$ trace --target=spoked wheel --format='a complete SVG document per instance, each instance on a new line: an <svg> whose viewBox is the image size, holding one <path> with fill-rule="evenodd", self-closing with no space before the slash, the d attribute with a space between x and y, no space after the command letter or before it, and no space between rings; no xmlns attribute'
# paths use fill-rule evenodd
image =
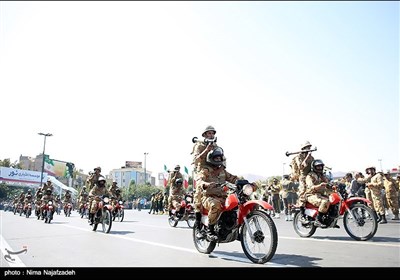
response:
<svg viewBox="0 0 400 280"><path fill-rule="evenodd" d="M124 218L124 211L123 209L119 209L117 212L116 217L117 221L122 222Z"/></svg>
<svg viewBox="0 0 400 280"><path fill-rule="evenodd" d="M206 230L204 226L203 224L202 227L200 231L202 231L203 235L203 237L198 239L196 235L198 231L197 227L193 227L193 232L192 230L194 244L196 248L200 253L209 254L214 250L216 246L216 242L214 241L208 241L206 237Z"/></svg>
<svg viewBox="0 0 400 280"><path fill-rule="evenodd" d="M174 215L172 215L168 217L168 222L171 227L176 227L178 223L178 221Z"/></svg>
<svg viewBox="0 0 400 280"><path fill-rule="evenodd" d="M193 228L195 223L196 219L194 214L189 214L187 219L187 223L190 228Z"/></svg>
<svg viewBox="0 0 400 280"><path fill-rule="evenodd" d="M293 221L293 226L296 233L301 237L310 237L315 233L316 229L313 222L306 220L302 218L302 214L299 212L295 214Z"/></svg>
<svg viewBox="0 0 400 280"><path fill-rule="evenodd" d="M247 218L248 223L243 224L241 232L241 242L242 248L247 257L253 262L260 264L268 262L274 255L276 251L278 242L278 237L276 227L271 217L264 212L256 210L248 215Z"/></svg>
<svg viewBox="0 0 400 280"><path fill-rule="evenodd" d="M112 223L112 215L110 210L108 209L103 209L102 212L102 229L104 233L109 233L111 229Z"/></svg>
<svg viewBox="0 0 400 280"><path fill-rule="evenodd" d="M349 236L358 241L365 241L371 239L375 234L378 228L378 224L375 216L371 208L363 204L355 203L350 208L351 214L347 211L344 213L343 220L344 227Z"/></svg>

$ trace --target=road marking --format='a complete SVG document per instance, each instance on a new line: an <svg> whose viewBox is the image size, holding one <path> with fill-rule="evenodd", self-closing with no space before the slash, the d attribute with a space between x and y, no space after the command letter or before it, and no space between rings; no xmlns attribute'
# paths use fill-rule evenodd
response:
<svg viewBox="0 0 400 280"><path fill-rule="evenodd" d="M6 241L3 237L4 236L0 235L0 249L4 259L5 259L5 260L1 259L1 267L6 267L2 265L4 264L2 263L6 263L11 267L26 267L26 266L16 254L11 254L10 256L10 253L6 251L6 249L9 251L13 251L11 247ZM6 257L7 256L8 256L13 260L11 261L6 261Z"/></svg>
<svg viewBox="0 0 400 280"><path fill-rule="evenodd" d="M399 247L400 249L400 244L388 244L376 243L369 241L359 241L353 240L355 241L349 240L329 240L328 237L323 239L318 239L310 237L309 238L293 237L289 237L279 236L278 234L278 240L281 239L297 240L302 241L322 242L340 243L341 244L345 243L354 244L361 245L359 244L366 245L376 246L389 247Z"/></svg>
<svg viewBox="0 0 400 280"><path fill-rule="evenodd" d="M118 238L126 240L135 242L142 243L158 247L162 247L175 250L187 252L192 253L199 254L198 250L180 247L166 244L149 241L140 239L123 236L118 235L106 234L104 234L110 237ZM252 264L256 264L245 258L232 256L219 253L212 253L207 255L223 259L233 260ZM271 262L270 262L263 264L259 264L261 265L265 265L273 267L297 267L299 266L289 265L284 265ZM61 224L58 226L63 226L72 228L85 231L90 231L92 230L85 229L78 227L69 225ZM148 225L151 226L153 225Z"/></svg>

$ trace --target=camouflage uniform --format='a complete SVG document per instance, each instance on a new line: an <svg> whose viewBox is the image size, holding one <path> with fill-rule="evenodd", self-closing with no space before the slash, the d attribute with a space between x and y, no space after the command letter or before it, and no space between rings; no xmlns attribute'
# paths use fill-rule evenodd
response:
<svg viewBox="0 0 400 280"><path fill-rule="evenodd" d="M307 188L306 177L311 170L311 164L314 159L310 152L306 153L300 153L292 159L290 166L292 170L291 178L294 182L299 181L298 194L298 201L300 206L305 206L306 200L305 194ZM303 146L302 144L301 150L308 149L306 148L311 148L311 144L307 141Z"/></svg>
<svg viewBox="0 0 400 280"><path fill-rule="evenodd" d="M398 195L398 191L396 181L392 178L390 177L390 173L386 173L384 179L384 186L386 194L387 203L392 212L394 216L395 217L391 220L399 220L399 212Z"/></svg>
<svg viewBox="0 0 400 280"><path fill-rule="evenodd" d="M284 178L282 181L282 198L284 206L285 218L286 221L291 221L291 212L290 205L295 205L296 201L295 197L296 193L295 183L290 180L289 180L288 176L284 176Z"/></svg>
<svg viewBox="0 0 400 280"><path fill-rule="evenodd" d="M374 207L376 211L381 217L383 219L382 215L383 216L385 216L385 210L383 206L382 196L381 194L382 189L384 189L383 177L384 177L382 173L380 172L375 174L374 174L370 180L370 182L366 184L366 187L371 191L372 195L372 200Z"/></svg>
<svg viewBox="0 0 400 280"><path fill-rule="evenodd" d="M305 197L308 202L317 207L319 212L323 214L327 212L330 204L328 197L330 192L326 188L320 189L315 188L322 183L328 183L329 181L327 177L323 174L319 174L312 171L306 177L306 186Z"/></svg>
<svg viewBox="0 0 400 280"><path fill-rule="evenodd" d="M114 210L117 203L116 196L117 196L116 191L118 189L117 184L116 182L113 182L112 186L110 186L109 190L108 190L110 194L111 198L111 204L113 208Z"/></svg>
<svg viewBox="0 0 400 280"><path fill-rule="evenodd" d="M89 208L89 213L92 214L96 213L97 209L97 205L100 200L99 196L107 195L110 196L110 194L106 187L107 186L101 187L100 188L97 184L90 190L89 195L89 204L88 202Z"/></svg>
<svg viewBox="0 0 400 280"><path fill-rule="evenodd" d="M170 174L168 182L167 186L168 185L169 187L169 193L171 193L171 190L175 184L176 180L181 179L183 180L183 177L182 172L181 174L179 170L175 170ZM169 196L168 199L168 210L171 210L171 200Z"/></svg>
<svg viewBox="0 0 400 280"><path fill-rule="evenodd" d="M212 183L221 184L229 182L234 184L239 178L237 176L233 175L226 171L224 166L218 167L214 167L207 164L200 170L199 174L198 187L202 189L202 195L201 199L203 207L208 210L208 221L209 225L214 225L217 221L221 212L226 199L227 195L226 191L219 185L213 186L208 186L208 183Z"/></svg>
<svg viewBox="0 0 400 280"><path fill-rule="evenodd" d="M181 206L181 202L183 199L186 192L184 188L183 183L179 184L176 184L170 188L170 192L168 200L169 204L169 209L175 209L177 213L178 211L179 213Z"/></svg>

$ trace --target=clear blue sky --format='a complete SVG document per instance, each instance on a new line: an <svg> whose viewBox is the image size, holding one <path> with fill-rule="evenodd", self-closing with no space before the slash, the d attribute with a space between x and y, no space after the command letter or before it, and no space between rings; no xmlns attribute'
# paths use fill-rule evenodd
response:
<svg viewBox="0 0 400 280"><path fill-rule="evenodd" d="M399 1L319 2L241 2L237 1L175 2L104 1L96 2L67 1L53 2L7 2L0 2L0 91L2 102L2 131L0 157L18 161L19 155L36 156L43 151L43 138L38 131L55 135L47 139L46 152L52 158L71 162L86 172L99 165L103 167L104 173L124 165L125 161L144 161L144 152L148 152L147 167L155 177L165 164L171 169L177 163L190 169L192 137L199 136L207 125L216 126L219 145L226 151L228 172L240 175L249 173L265 176L279 175L288 171L289 158L285 156L285 151L295 151L307 140L317 147L314 157L320 158L335 171L363 171L370 164L386 169L399 166Z"/></svg>

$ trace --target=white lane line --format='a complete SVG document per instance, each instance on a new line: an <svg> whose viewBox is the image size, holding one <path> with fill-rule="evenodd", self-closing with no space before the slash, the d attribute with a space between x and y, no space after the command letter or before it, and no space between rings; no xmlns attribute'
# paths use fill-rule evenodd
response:
<svg viewBox="0 0 400 280"><path fill-rule="evenodd" d="M149 245L171 249L181 251L198 254L200 253L197 250L174 246L161 243L154 242L133 238L124 236L108 234L103 234L111 237L118 238L130 241L147 244ZM219 253L212 253L208 255L211 256L217 257L223 259L232 260L254 264L253 262L246 258L237 257L223 254ZM296 267L298 266L288 265L284 265L278 264L271 262L269 262L264 264L269 266L276 267ZM63 226L72 228L85 231L90 231L92 230L85 229L78 227L69 225L61 224L58 226Z"/></svg>
<svg viewBox="0 0 400 280"><path fill-rule="evenodd" d="M278 240L281 239L297 240L302 241L322 242L327 242L344 244L345 243L354 244L361 245L359 244L366 245L376 246L389 247L399 247L400 249L400 244L391 244L375 243L372 241L371 240L367 241L360 241L334 240L329 240L328 237L325 239L316 239L312 237L308 238L294 237L288 237L278 236Z"/></svg>
<svg viewBox="0 0 400 280"><path fill-rule="evenodd" d="M16 254L8 254L10 253L5 250L7 249L8 251L15 252L11 247L6 241L3 237L4 236L0 235L0 249L4 259L5 260L1 259L1 267L6 267L2 265L4 263L8 264L11 267L26 267L26 266ZM18 251L20 250L15 250ZM6 257L7 255L7 259Z"/></svg>

